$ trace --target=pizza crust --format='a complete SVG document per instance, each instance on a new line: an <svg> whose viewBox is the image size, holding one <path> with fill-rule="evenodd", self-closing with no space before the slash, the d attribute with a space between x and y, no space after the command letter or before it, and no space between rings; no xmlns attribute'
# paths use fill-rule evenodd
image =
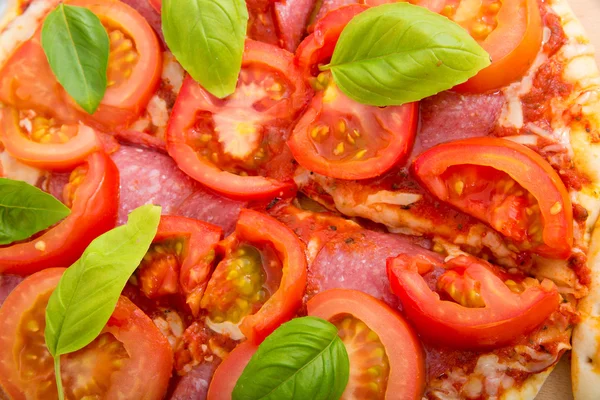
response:
<svg viewBox="0 0 600 400"><path fill-rule="evenodd" d="M591 182L580 191L572 194L573 199L587 209L589 213L584 240L590 243L588 255L588 265L591 271L592 281L588 295L577 304L582 320L574 330L572 341L572 383L575 400L597 399L600 382L600 359L596 360L600 354L600 232L598 218L598 213L600 202L600 74L594 57L595 53L582 25L577 19L565 0L552 0L549 5L561 18L564 32L569 42L556 54L565 61L564 80L575 85L575 90L569 106L581 109L582 121L576 121L571 125L569 137L573 153L572 158L576 168L590 178Z"/></svg>

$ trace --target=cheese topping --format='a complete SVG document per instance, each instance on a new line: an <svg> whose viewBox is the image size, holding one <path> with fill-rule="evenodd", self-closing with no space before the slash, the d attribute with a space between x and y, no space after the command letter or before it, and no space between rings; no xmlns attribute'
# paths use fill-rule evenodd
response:
<svg viewBox="0 0 600 400"><path fill-rule="evenodd" d="M34 167L25 164L12 157L7 151L0 152L0 171L2 172L0 176L11 179L23 181L31 185L36 185L37 183L43 175L43 171Z"/></svg>

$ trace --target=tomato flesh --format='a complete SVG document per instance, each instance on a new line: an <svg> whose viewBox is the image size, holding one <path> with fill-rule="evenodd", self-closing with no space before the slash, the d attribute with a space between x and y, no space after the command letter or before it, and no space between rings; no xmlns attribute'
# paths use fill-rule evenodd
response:
<svg viewBox="0 0 600 400"><path fill-rule="evenodd" d="M239 243L232 249L228 249L226 258L218 265L213 274L201 303L202 308L207 309L212 322L220 323L226 321L236 324L244 317L257 312L278 288L281 280L281 263L271 246L264 246L262 251L255 247L244 243Z"/></svg>
<svg viewBox="0 0 600 400"><path fill-rule="evenodd" d="M350 376L348 384L342 396L343 399L421 399L425 386L425 367L421 345L412 329L397 311L393 310L384 303L360 291L344 289L331 289L318 294L307 302L308 315L319 317L329 321L338 327L338 334L346 347L350 361Z"/></svg>
<svg viewBox="0 0 600 400"><path fill-rule="evenodd" d="M358 5L352 5L334 10L317 23L313 33L302 42L296 55L295 62L301 69L305 80L317 91L308 108L295 127L288 143L296 161L308 170L334 178L345 179L364 179L376 177L387 171L406 156L412 144L417 126L418 103L414 103L398 106L384 108L362 105L350 99L337 88L330 73L319 73L319 65L326 63L330 60L336 44L343 29L350 20L369 7Z"/></svg>
<svg viewBox="0 0 600 400"><path fill-rule="evenodd" d="M449 142L433 147L417 157L413 164L414 173L426 189L441 200L489 224L507 237L516 250L531 251L547 257L566 258L570 257L573 240L573 227L572 206L567 189L554 169L538 154L526 147L508 140L497 138L473 138Z"/></svg>
<svg viewBox="0 0 600 400"><path fill-rule="evenodd" d="M541 282L518 274L508 274L484 261L471 256L459 256L441 265L434 259L423 256L410 256L404 254L392 259L388 259L387 268L392 291L400 298L404 312L411 321L421 336L434 343L464 349L485 349L501 347L514 342L540 325L560 306L560 296L555 285L547 279Z"/></svg>
<svg viewBox="0 0 600 400"><path fill-rule="evenodd" d="M88 8L96 14L108 32L110 44L109 62L107 75L108 87L97 111L92 116L82 110L58 83L51 70L41 45L41 26L33 37L18 48L0 70L0 99L5 103L21 109L32 110L46 118L56 117L61 123L77 124L80 120L93 127L111 131L117 128L123 128L134 121L141 113L154 93L160 80L162 65L162 55L158 41L152 29L141 15L131 7L117 0L72 0L69 4Z"/></svg>
<svg viewBox="0 0 600 400"><path fill-rule="evenodd" d="M293 232L273 218L255 211L242 210L234 233L219 244L224 257L217 267L210 280L202 300L202 305L216 321L228 321L235 324L239 323L239 330L250 342L259 343L282 323L293 317L300 306L306 285L307 267L302 244Z"/></svg>
<svg viewBox="0 0 600 400"><path fill-rule="evenodd" d="M498 89L520 79L527 71L534 61L541 47L543 27L538 2L534 0L485 0L474 2L466 0L409 0L415 4L426 7L447 17L456 22L468 31L471 35L490 55L492 64L462 85L457 86L454 90L480 93Z"/></svg>
<svg viewBox="0 0 600 400"><path fill-rule="evenodd" d="M233 350L223 361L216 370L210 383L207 400L230 400L234 387L247 364L258 348L255 344L245 341L236 346Z"/></svg>
<svg viewBox="0 0 600 400"><path fill-rule="evenodd" d="M215 248L222 235L222 229L207 223L183 217L173 216L162 216L155 238L137 270L137 274L140 289L148 298L155 299L163 296L181 294L185 296L186 303L193 315L197 316L200 309L200 301L207 284L215 257Z"/></svg>
<svg viewBox="0 0 600 400"><path fill-rule="evenodd" d="M231 197L256 198L279 196L290 190L293 170L292 157L285 145L290 124L307 101L310 93L293 64L291 54L281 49L266 44L247 40L236 92L224 99L218 99L208 93L191 78L187 77L177 99L167 131L167 150L182 170L195 179L217 191Z"/></svg>
<svg viewBox="0 0 600 400"><path fill-rule="evenodd" d="M66 399L77 399L86 397L113 398L120 396L133 399L160 399L164 396L171 373L173 355L169 344L149 318L126 298L121 297L111 318L99 336L81 350L61 356L61 375ZM0 385L13 399L54 399L58 397L54 374L54 362L46 346L44 337L46 304L65 269L54 268L39 272L27 278L10 294L0 310L0 321L4 328L0 336Z"/></svg>
<svg viewBox="0 0 600 400"><path fill-rule="evenodd" d="M27 275L48 267L67 267L74 263L93 239L114 227L117 219L118 207L119 173L114 163L106 153L97 152L89 156L86 161L86 165L78 168L72 172L69 184L64 188L65 201L71 208L71 213L63 220L40 235L26 241L6 246L0 246L0 273L9 273L23 275Z"/></svg>
<svg viewBox="0 0 600 400"><path fill-rule="evenodd" d="M29 129L22 129L20 125L21 119L29 117L31 113L16 110L6 106L0 113L1 126L0 137L6 149L12 156L29 165L52 170L68 170L83 162L87 156L100 149L101 144L92 128L82 125L68 125L60 124L52 118L35 115L29 121Z"/></svg>

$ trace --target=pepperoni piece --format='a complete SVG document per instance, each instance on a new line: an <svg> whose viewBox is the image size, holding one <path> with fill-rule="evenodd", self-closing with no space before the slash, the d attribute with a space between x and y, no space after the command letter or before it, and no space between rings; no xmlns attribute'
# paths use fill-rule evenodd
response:
<svg viewBox="0 0 600 400"><path fill-rule="evenodd" d="M123 146L111 156L119 169L121 186L118 224L123 224L127 219L128 213L140 206L146 204L153 204L162 206L162 214L171 214L179 205L185 199L198 189L198 184L179 170L174 161L167 155L155 151L129 146Z"/></svg>
<svg viewBox="0 0 600 400"><path fill-rule="evenodd" d="M213 362L205 362L195 367L188 373L180 379L176 385L173 393L169 399L174 400L206 399L210 382L217 367L221 361L218 357L214 357Z"/></svg>
<svg viewBox="0 0 600 400"><path fill-rule="evenodd" d="M353 289L362 291L384 301L392 307L397 307L399 303L397 298L390 292L386 269L386 259L399 254L409 254L413 255L422 254L437 258L437 254L416 245L411 238L399 235L376 232L364 229L350 231L339 233L324 245L309 268L308 287L307 291L313 294L329 289L338 288Z"/></svg>
<svg viewBox="0 0 600 400"><path fill-rule="evenodd" d="M286 0L274 4L275 16L279 32L280 46L291 52L295 51L306 32L306 28L311 13L317 2L316 0Z"/></svg>
<svg viewBox="0 0 600 400"><path fill-rule="evenodd" d="M247 202L230 199L219 195L207 189L200 187L197 191L193 193L182 202L174 213L177 215L200 220L213 224L222 228L226 236L233 232L241 209L247 206Z"/></svg>
<svg viewBox="0 0 600 400"><path fill-rule="evenodd" d="M465 95L449 92L443 92L437 95L424 99L420 104L421 124L417 134L410 160L414 159L420 153L438 144L452 140L476 137L487 136L493 131L505 102L504 96L500 93L477 95Z"/></svg>
<svg viewBox="0 0 600 400"><path fill-rule="evenodd" d="M0 275L0 306L1 306L10 293L18 284L22 282L24 278L20 276L14 275Z"/></svg>

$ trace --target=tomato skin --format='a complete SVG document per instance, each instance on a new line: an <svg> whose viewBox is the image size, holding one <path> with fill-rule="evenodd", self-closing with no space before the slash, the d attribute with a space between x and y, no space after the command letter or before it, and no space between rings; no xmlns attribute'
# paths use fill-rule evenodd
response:
<svg viewBox="0 0 600 400"><path fill-rule="evenodd" d="M6 107L0 111L0 118L2 129L0 133L0 139L8 152L14 157L27 164L44 169L57 170L69 170L82 163L89 154L100 149L101 145L93 129L83 125L79 126L77 135L66 143L56 144L42 144L29 139L20 130L18 112L14 109Z"/></svg>
<svg viewBox="0 0 600 400"><path fill-rule="evenodd" d="M207 400L231 400L233 390L238 380L246 366L259 347L249 341L245 341L236 346L232 352L225 358L217 368L210 383L208 391Z"/></svg>
<svg viewBox="0 0 600 400"><path fill-rule="evenodd" d="M114 227L116 223L118 210L119 174L118 170L109 156L101 152L97 152L90 155L87 160L88 172L82 184L77 190L70 215L38 237L29 241L6 246L0 248L0 273L7 273L21 275L28 275L49 267L67 267L74 263L93 239ZM45 247L39 251L40 246Z"/></svg>
<svg viewBox="0 0 600 400"><path fill-rule="evenodd" d="M106 393L106 398L117 398L118 394L133 399L161 399L165 394L171 374L173 355L169 343L150 319L126 297L120 297L114 312L102 332L110 333L123 344L129 356L122 368L111 376L111 384ZM40 295L47 293L55 288L65 270L64 268L49 268L28 277L12 291L0 309L0 318L3 328L0 336L0 386L15 400L30 398L32 389L35 394L36 381L23 382L17 374L19 369L15 353L16 340L21 340L17 331L22 313L27 311ZM45 379L54 379L53 370L43 371L50 375ZM62 359L63 368L70 361Z"/></svg>
<svg viewBox="0 0 600 400"><path fill-rule="evenodd" d="M86 124L99 129L108 131L124 127L133 122L141 113L154 93L159 83L162 69L162 55L156 35L143 17L132 8L118 0L71 0L68 4L89 8L103 20L107 20L116 24L132 38L139 56L130 76L125 82L114 87L108 87L97 111L92 115L86 114L66 92L60 85L52 73L41 44L41 26L32 38L18 48L0 70L0 101L21 109L32 109L44 115L53 116L63 123L77 123L81 120Z"/></svg>
<svg viewBox="0 0 600 400"><path fill-rule="evenodd" d="M454 141L435 146L418 156L412 166L415 174L425 188L442 201L449 202L449 193L440 175L450 167L465 164L490 167L506 173L526 190L533 195L539 204L544 223L543 230L543 244L531 250L543 256L565 259L570 256L573 242L573 226L572 205L568 192L556 171L538 154L525 146L500 138L472 138ZM450 204L469 214L468 209L456 203ZM560 212L553 213L553 206L560 204Z"/></svg>
<svg viewBox="0 0 600 400"><path fill-rule="evenodd" d="M390 363L390 369L385 396L386 399L421 399L425 388L425 367L423 350L419 341L410 325L405 321L399 313L380 301L371 296L357 290L341 289L331 289L318 294L307 302L308 315L330 320L340 314L350 314L363 322L378 335L381 342L384 346Z"/></svg>
<svg viewBox="0 0 600 400"><path fill-rule="evenodd" d="M194 123L197 111L206 111L214 115L227 108L227 98L223 100L217 99L206 91L189 76L185 80L174 107L167 129L167 150L184 172L208 187L231 198L256 199L287 195L294 190L291 182L263 176L241 176L223 170L214 163L199 155L189 143L187 131ZM247 40L245 50L242 68L251 64L264 66L289 80L293 93L289 98L280 101L267 110L260 112L254 108L253 112L261 114L261 123L279 125L285 130L297 113L308 101L310 92L303 82L293 64L291 54L286 51L264 43ZM290 154L289 164L293 163ZM288 166L282 166L282 170Z"/></svg>
<svg viewBox="0 0 600 400"><path fill-rule="evenodd" d="M201 297L208 281L213 259L209 254L213 251L222 236L222 230L218 227L198 220L177 216L162 216L159 225L158 230L153 242L157 243L169 239L182 239L186 241L183 251L184 256L178 273L180 287L186 297L186 302L195 317L199 311Z"/></svg>
<svg viewBox="0 0 600 400"><path fill-rule="evenodd" d="M514 293L494 271L491 265L484 261L471 256L460 256L449 261L442 267L447 271L455 270L460 271L479 285L479 293L484 303L484 307L466 307L452 301L441 300L437 292L433 292L422 275L438 263L434 260L423 256L412 257L404 254L388 260L387 265L388 276L392 292L400 298L404 312L420 334L434 343L462 349L490 349L504 346L518 340L520 336L530 332L546 320L560 305L560 296L555 285L547 280L540 285L526 288L522 293Z"/></svg>

